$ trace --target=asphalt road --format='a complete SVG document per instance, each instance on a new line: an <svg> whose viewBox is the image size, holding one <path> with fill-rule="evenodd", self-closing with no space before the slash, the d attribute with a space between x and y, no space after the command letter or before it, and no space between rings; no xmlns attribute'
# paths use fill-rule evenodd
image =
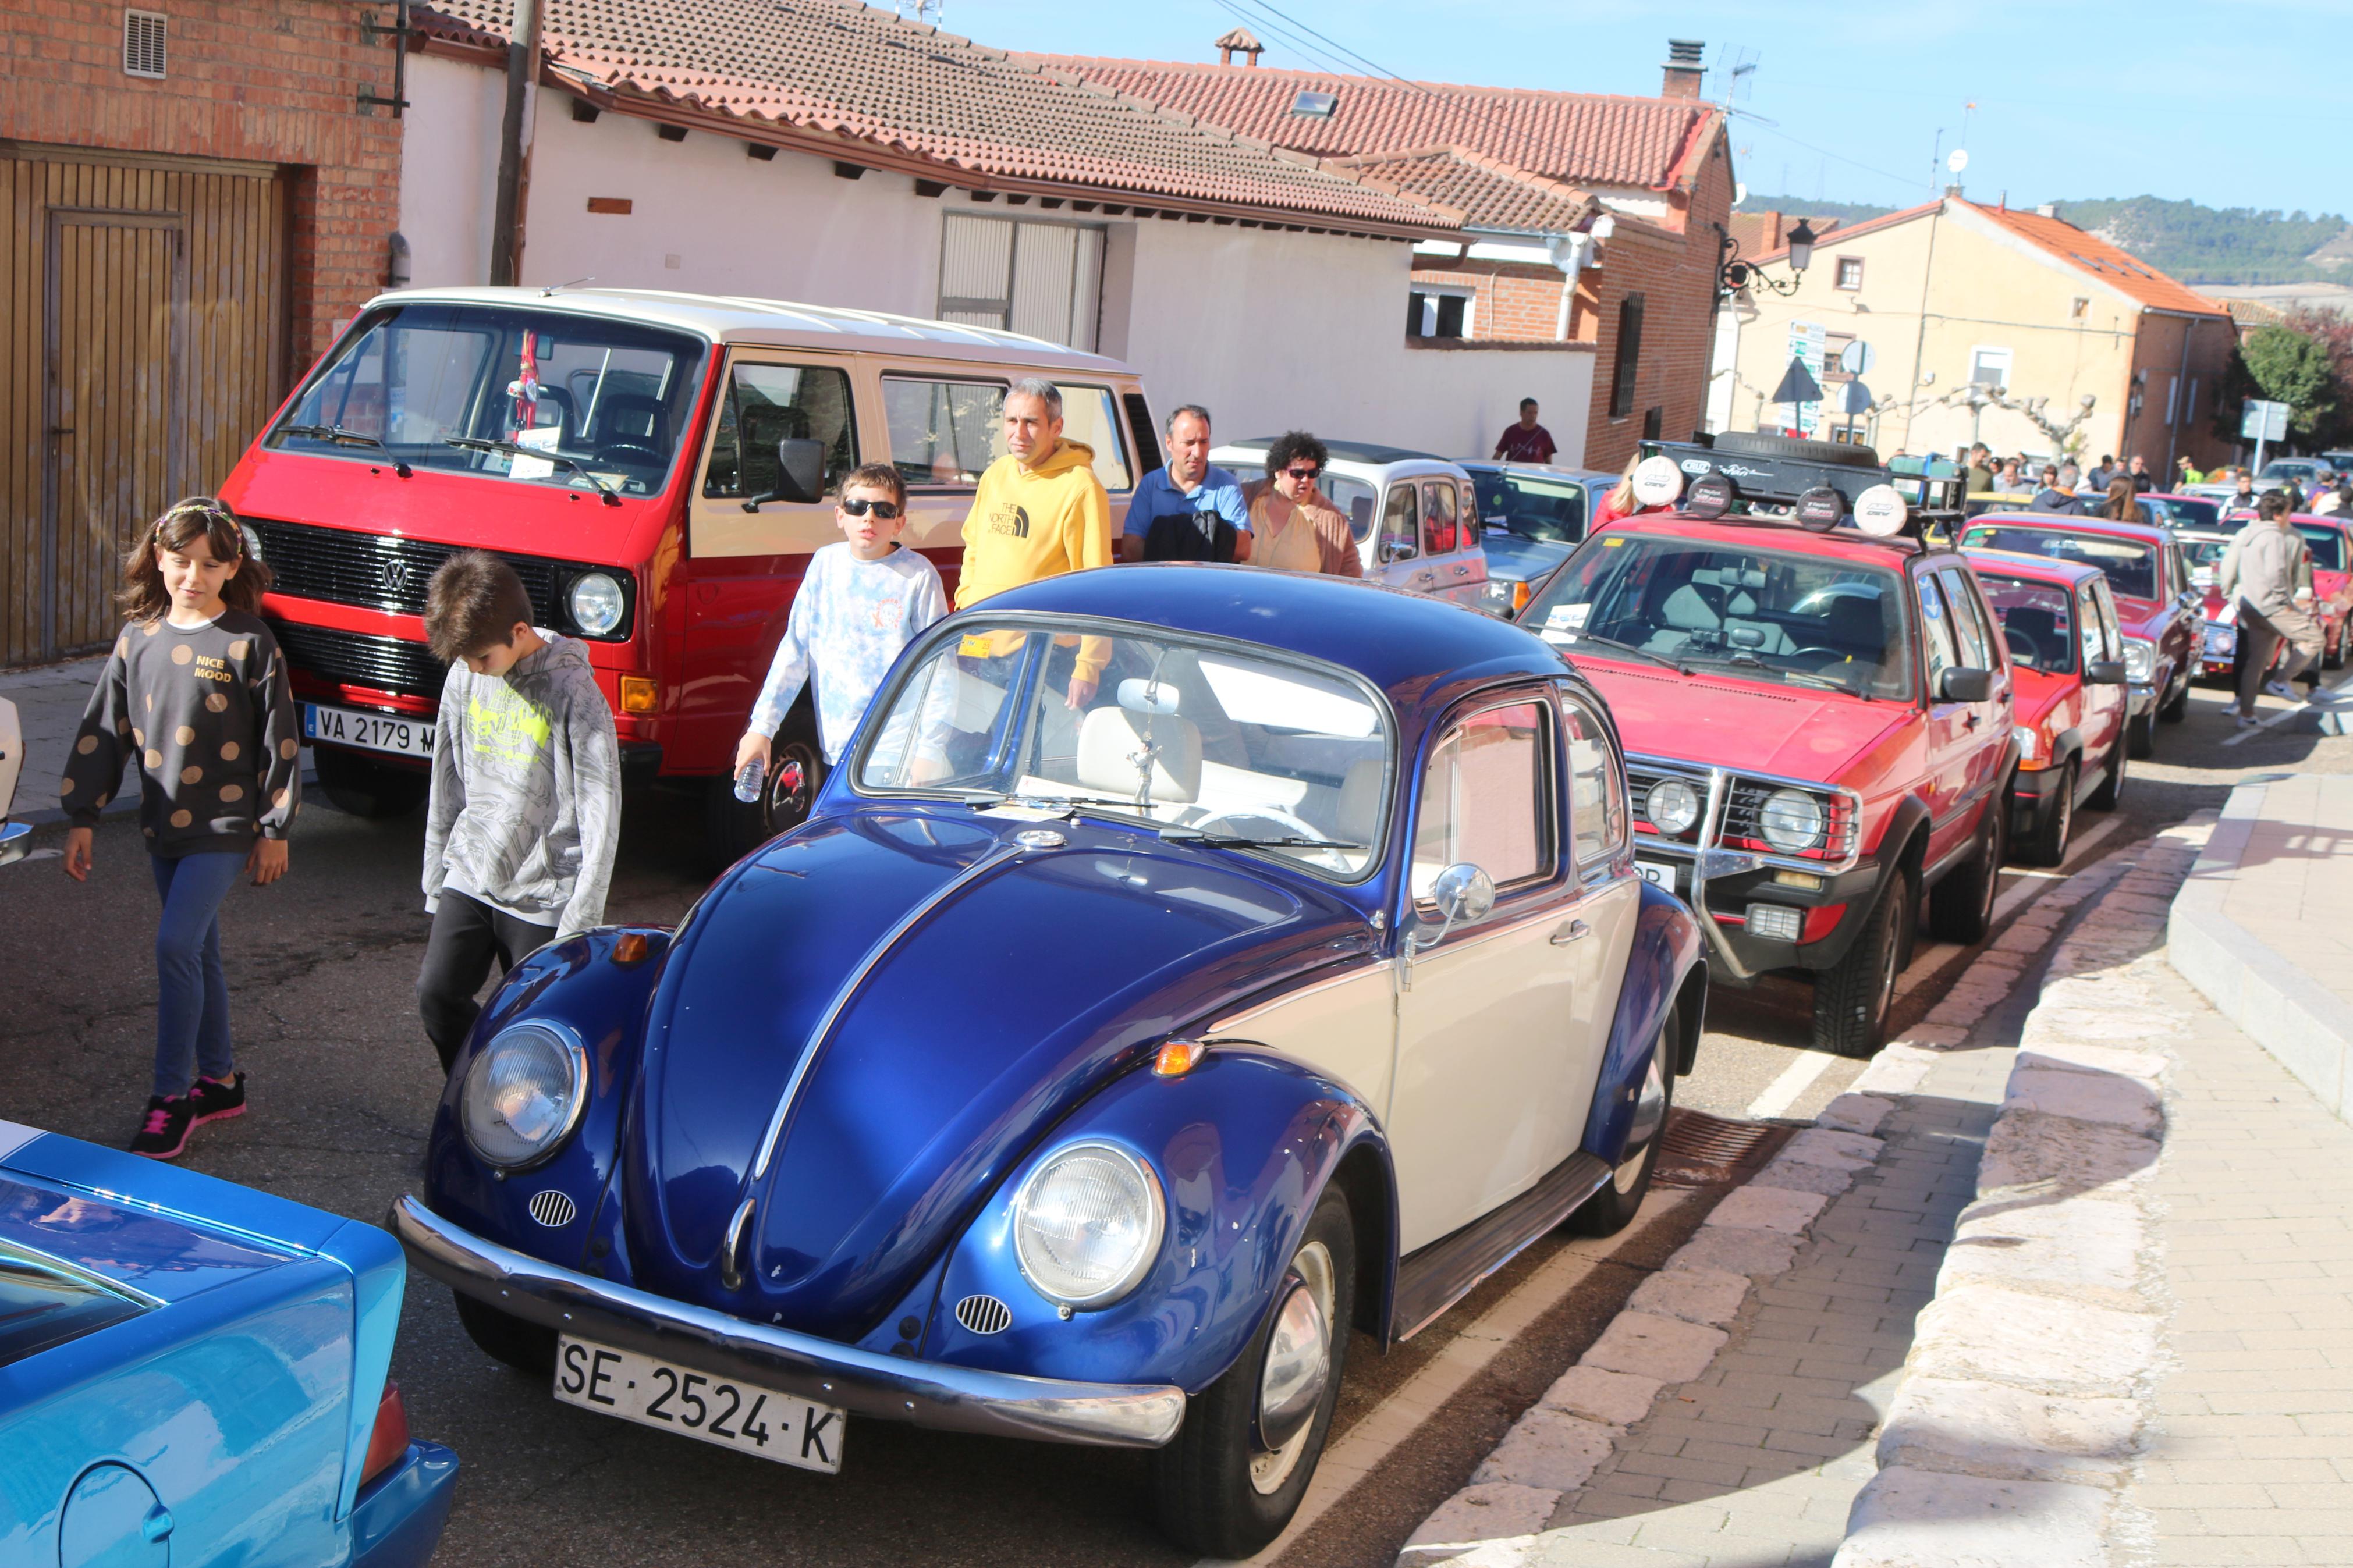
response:
<svg viewBox="0 0 2353 1568"><path fill-rule="evenodd" d="M420 1280L410 1295L396 1367L417 1433L452 1444L467 1466L438 1563L450 1565L688 1563L1152 1564L1186 1563L1145 1522L1146 1463L1132 1454L960 1438L873 1422L857 1424L839 1478L806 1474L556 1405L543 1386L487 1359L463 1337L445 1289ZM427 929L416 888L422 818L370 825L314 804L301 818L284 882L232 895L225 927L239 1060L251 1075L253 1113L202 1131L186 1162L195 1168L373 1222L417 1179L440 1073L417 1026L411 988ZM92 883L71 885L50 858L0 869L0 927L12 940L11 1004L0 1016L0 1115L104 1142L127 1139L143 1105L152 1054L153 895L134 823L116 817L100 830ZM1644 1274L1704 1213L1705 1197L1670 1204L1592 1259L1514 1339L1399 1440L1378 1447L1373 1480L1283 1550L1290 1564L1385 1561L1426 1510L1453 1490L1504 1427L1599 1331ZM2188 722L2161 731L2158 761L2137 764L2111 848L2221 797L2248 772L2286 771L2353 742L2282 729L2232 747L2219 696L2200 692ZM1806 986L1778 984L1716 999L1696 1074L1678 1086L1680 1103L1738 1117L1805 1059ZM616 919L674 921L700 890L699 802L654 790L630 796L610 908ZM1464 1326L1551 1267L1568 1243L1547 1237L1417 1341L1385 1358L1358 1343L1343 1395L1342 1432L1385 1407L1382 1402L1447 1354ZM1778 1110L1805 1119L1849 1082L1860 1065L1830 1059ZM1911 1005L1930 1005L1935 976L1918 977Z"/></svg>

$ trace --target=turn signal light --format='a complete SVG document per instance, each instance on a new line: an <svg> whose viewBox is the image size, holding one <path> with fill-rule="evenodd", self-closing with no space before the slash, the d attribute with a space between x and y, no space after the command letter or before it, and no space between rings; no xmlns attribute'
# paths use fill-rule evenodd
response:
<svg viewBox="0 0 2353 1568"><path fill-rule="evenodd" d="M658 684L654 678L639 676L622 676L619 684L621 710L628 714L647 714L656 711L658 705Z"/></svg>
<svg viewBox="0 0 2353 1568"><path fill-rule="evenodd" d="M1514 617L1525 611L1532 597L1531 584L1524 579L1514 584L1512 598L1512 607Z"/></svg>
<svg viewBox="0 0 2353 1568"><path fill-rule="evenodd" d="M1153 1069L1155 1076L1166 1078L1180 1077L1191 1071L1208 1055L1208 1047L1201 1041L1172 1037L1164 1043L1157 1054Z"/></svg>
<svg viewBox="0 0 2353 1568"><path fill-rule="evenodd" d="M363 1486L398 1462L410 1444L409 1427L403 1400L396 1384L387 1379L380 1402L361 1478Z"/></svg>
<svg viewBox="0 0 2353 1568"><path fill-rule="evenodd" d="M611 961L617 965L629 966L640 963L646 958L649 949L649 942L645 933L638 931L628 931L617 939L611 951Z"/></svg>

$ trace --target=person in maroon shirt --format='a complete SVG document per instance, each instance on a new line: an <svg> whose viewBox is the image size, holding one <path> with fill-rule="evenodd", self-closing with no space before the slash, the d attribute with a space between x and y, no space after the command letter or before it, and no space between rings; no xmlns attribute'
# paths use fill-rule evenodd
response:
<svg viewBox="0 0 2353 1568"><path fill-rule="evenodd" d="M1548 432L1537 423L1538 403L1531 397L1520 402L1518 422L1503 432L1493 455L1493 458L1514 462L1548 463L1558 448Z"/></svg>

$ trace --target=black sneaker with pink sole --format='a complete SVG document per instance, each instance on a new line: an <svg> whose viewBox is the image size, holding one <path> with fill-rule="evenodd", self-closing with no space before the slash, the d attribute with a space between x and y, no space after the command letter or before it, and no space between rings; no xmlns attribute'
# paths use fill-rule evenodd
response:
<svg viewBox="0 0 2353 1568"><path fill-rule="evenodd" d="M200 1126L208 1122L242 1115L247 1109L246 1073L236 1070L229 1080L222 1081L199 1076L188 1096L194 1103L194 1125Z"/></svg>
<svg viewBox="0 0 2353 1568"><path fill-rule="evenodd" d="M129 1143L129 1152L157 1160L174 1159L184 1152L195 1121L195 1100L191 1094L174 1097L151 1097L142 1128Z"/></svg>

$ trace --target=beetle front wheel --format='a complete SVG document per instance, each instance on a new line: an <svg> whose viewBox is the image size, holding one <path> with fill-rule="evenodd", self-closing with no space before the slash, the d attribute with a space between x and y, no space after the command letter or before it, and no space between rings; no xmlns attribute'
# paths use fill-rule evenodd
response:
<svg viewBox="0 0 2353 1568"><path fill-rule="evenodd" d="M1177 1436L1155 1457L1157 1511L1164 1528L1187 1551L1227 1560L1251 1557L1281 1533L1297 1510L1322 1455L1336 1401L1354 1309L1356 1251L1352 1219L1345 1197L1336 1187L1325 1192L1304 1229L1264 1323L1234 1365L1190 1403Z"/></svg>
<svg viewBox="0 0 2353 1568"><path fill-rule="evenodd" d="M1672 1105L1675 1061L1680 1048L1677 1013L1671 1008L1635 1092L1633 1119L1621 1157L1606 1183L1570 1215L1567 1225L1573 1234L1593 1237L1612 1236L1632 1223L1651 1186Z"/></svg>

